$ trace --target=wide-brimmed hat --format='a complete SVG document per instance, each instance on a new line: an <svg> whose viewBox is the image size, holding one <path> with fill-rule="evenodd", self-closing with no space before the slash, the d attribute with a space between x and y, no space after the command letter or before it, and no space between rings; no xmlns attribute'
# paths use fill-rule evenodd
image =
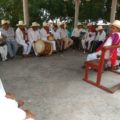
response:
<svg viewBox="0 0 120 120"><path fill-rule="evenodd" d="M93 24L92 23L88 23L87 26L92 26Z"/></svg>
<svg viewBox="0 0 120 120"><path fill-rule="evenodd" d="M82 23L78 22L77 25L78 26L82 25Z"/></svg>
<svg viewBox="0 0 120 120"><path fill-rule="evenodd" d="M96 29L96 31L102 30L103 28L103 26L98 26Z"/></svg>
<svg viewBox="0 0 120 120"><path fill-rule="evenodd" d="M2 21L1 19L1 25L8 24L8 21L3 19Z"/></svg>
<svg viewBox="0 0 120 120"><path fill-rule="evenodd" d="M6 20L8 25L9 23L10 25L10 21L8 20Z"/></svg>
<svg viewBox="0 0 120 120"><path fill-rule="evenodd" d="M120 21L119 20L115 20L114 22L109 25L111 25L116 26L114 27L120 28Z"/></svg>
<svg viewBox="0 0 120 120"><path fill-rule="evenodd" d="M15 26L25 26L26 24L25 25L23 21L18 21L18 24Z"/></svg>
<svg viewBox="0 0 120 120"><path fill-rule="evenodd" d="M41 25L36 22L32 22L31 28L32 27L39 27Z"/></svg>
<svg viewBox="0 0 120 120"><path fill-rule="evenodd" d="M43 22L43 27L48 26L48 23L47 22Z"/></svg>

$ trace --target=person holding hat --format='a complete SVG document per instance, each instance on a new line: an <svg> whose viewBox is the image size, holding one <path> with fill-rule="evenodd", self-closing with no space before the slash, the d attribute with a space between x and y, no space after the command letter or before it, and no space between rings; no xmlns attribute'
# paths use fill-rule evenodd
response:
<svg viewBox="0 0 120 120"><path fill-rule="evenodd" d="M92 53L94 51L105 41L106 37L106 32L104 30L103 26L99 26L96 28L97 34L95 39L91 44L91 48L90 49Z"/></svg>
<svg viewBox="0 0 120 120"><path fill-rule="evenodd" d="M13 28L11 27L10 26L10 21L8 20L2 20L1 23L2 26L1 31L4 36L6 36L6 41L8 49L8 53L10 57L10 58L14 58L16 55L16 54L18 47L17 43L15 39L15 33Z"/></svg>
<svg viewBox="0 0 120 120"><path fill-rule="evenodd" d="M110 24L110 29L111 33L104 43L104 44L99 47L96 52L93 53L88 55L87 58L86 62L87 61L94 60L94 59L98 59L98 58L101 54L101 50L104 46L119 45L120 43L120 21L119 20L115 20L114 22ZM107 53L106 51L105 58L109 59L109 60L106 64L106 66L110 65L108 66L114 68L116 66L117 52L117 48L112 49L109 53L109 50Z"/></svg>
<svg viewBox="0 0 120 120"><path fill-rule="evenodd" d="M17 43L23 47L23 57L25 57L29 56L29 54L31 50L31 43L28 38L28 31L26 27L26 26L23 21L19 21L17 25L18 27L16 30L16 39Z"/></svg>
<svg viewBox="0 0 120 120"><path fill-rule="evenodd" d="M39 27L40 25L36 22L32 22L31 28L28 29L28 37L32 45L36 56L39 54L35 51L34 46L35 42L41 38L40 36Z"/></svg>

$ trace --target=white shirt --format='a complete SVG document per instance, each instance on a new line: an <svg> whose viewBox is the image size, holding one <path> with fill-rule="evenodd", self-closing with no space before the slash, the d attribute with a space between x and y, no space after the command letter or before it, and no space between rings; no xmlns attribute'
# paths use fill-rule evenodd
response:
<svg viewBox="0 0 120 120"><path fill-rule="evenodd" d="M105 31L102 31L102 33L98 32L96 37L95 40L100 41L104 41L106 39L106 35Z"/></svg>
<svg viewBox="0 0 120 120"><path fill-rule="evenodd" d="M31 43L33 43L33 42L38 40L39 38L40 40L40 34L39 30L35 30L35 31L31 28L29 28L28 31L28 38Z"/></svg>
<svg viewBox="0 0 120 120"><path fill-rule="evenodd" d="M58 29L56 31L52 30L51 32L53 35L55 39L56 40L60 39L60 33Z"/></svg>
<svg viewBox="0 0 120 120"><path fill-rule="evenodd" d="M40 31L41 40L47 41L47 38L49 35L45 29L43 27Z"/></svg>
<svg viewBox="0 0 120 120"><path fill-rule="evenodd" d="M15 33L13 28L11 27L9 27L8 30L6 30L2 28L1 29L1 33L8 38L5 39L7 40L15 40Z"/></svg>
<svg viewBox="0 0 120 120"><path fill-rule="evenodd" d="M70 36L76 37L80 37L80 33L82 30L83 29L74 28L72 32L72 35Z"/></svg>
<svg viewBox="0 0 120 120"><path fill-rule="evenodd" d="M91 41L95 39L96 33L95 32L91 32L87 31L85 35L85 38L83 38L87 41L91 40L89 41Z"/></svg>
<svg viewBox="0 0 120 120"><path fill-rule="evenodd" d="M21 32L20 28L17 28L16 31L16 40L18 44L22 45L26 45L23 35L22 30ZM26 31L27 33L27 29L25 29Z"/></svg>
<svg viewBox="0 0 120 120"><path fill-rule="evenodd" d="M16 101L11 99L5 98L7 97L4 97L0 98L0 120L25 120L26 114L22 109L18 108L18 105Z"/></svg>
<svg viewBox="0 0 120 120"><path fill-rule="evenodd" d="M67 33L65 29L60 28L59 30L60 34L60 39L64 39L64 38L68 37Z"/></svg>

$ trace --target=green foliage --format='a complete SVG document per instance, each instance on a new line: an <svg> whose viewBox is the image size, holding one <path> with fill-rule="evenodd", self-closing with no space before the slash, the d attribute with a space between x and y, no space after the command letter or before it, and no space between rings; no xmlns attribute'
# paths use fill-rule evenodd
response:
<svg viewBox="0 0 120 120"><path fill-rule="evenodd" d="M19 19L23 19L22 11L21 7L22 9L22 1L18 0L0 0L0 10L1 8L0 13L0 19L8 19L13 22L10 23L14 25L15 25L15 24Z"/></svg>
<svg viewBox="0 0 120 120"><path fill-rule="evenodd" d="M36 21L40 23L51 18L52 19L58 17L64 17L68 16L69 17L74 18L74 4L73 0L69 0L66 2L63 1L65 0L28 0L29 2L29 9L30 19L30 23L34 21ZM85 1L87 0L81 0L80 9L80 16L79 18L82 22L83 21L86 19L91 19L96 20L99 18L103 18L107 20L109 20L110 19L111 3L112 0L92 0L88 2ZM3 19L9 19L13 25L17 25L15 24L19 21L17 20L23 20L23 7L22 0L0 0L0 20ZM120 19L120 0L118 0L116 18L119 19Z"/></svg>

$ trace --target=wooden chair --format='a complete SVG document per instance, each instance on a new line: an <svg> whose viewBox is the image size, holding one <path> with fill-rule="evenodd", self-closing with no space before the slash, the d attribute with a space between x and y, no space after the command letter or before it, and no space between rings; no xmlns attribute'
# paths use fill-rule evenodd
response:
<svg viewBox="0 0 120 120"><path fill-rule="evenodd" d="M105 59L105 55L106 51L109 51L115 48L116 48L120 47L120 45L112 45L114 46L103 47L101 57L100 55L100 59L93 60L89 61L86 61L85 64L86 69L85 70L85 74L84 81L97 87L110 93L114 93L116 90L120 89L120 84L118 84L110 88L107 87L103 85L101 85L101 81L102 73L103 72L105 63L108 59ZM95 82L93 81L88 79L88 74L89 68L97 70L97 78ZM109 71L114 72L114 70L112 69Z"/></svg>

